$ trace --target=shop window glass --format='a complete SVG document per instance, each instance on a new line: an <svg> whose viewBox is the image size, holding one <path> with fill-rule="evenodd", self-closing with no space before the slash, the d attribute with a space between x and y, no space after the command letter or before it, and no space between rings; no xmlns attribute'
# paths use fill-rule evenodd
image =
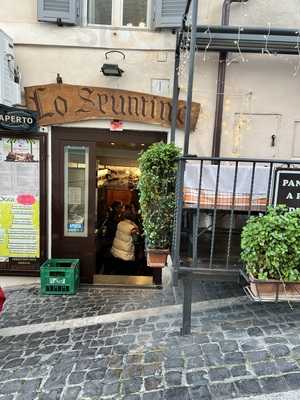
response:
<svg viewBox="0 0 300 400"><path fill-rule="evenodd" d="M147 0L123 0L123 25L126 26L135 26L144 27L146 26L147 12Z"/></svg>
<svg viewBox="0 0 300 400"><path fill-rule="evenodd" d="M66 146L64 150L64 161L65 165L64 174L64 236L75 236L88 237L88 185L89 173L88 169L89 155L89 151L88 147Z"/></svg>
<svg viewBox="0 0 300 400"><path fill-rule="evenodd" d="M111 25L112 23L112 0L89 0L88 17L88 19L89 23L93 24L106 25Z"/></svg>

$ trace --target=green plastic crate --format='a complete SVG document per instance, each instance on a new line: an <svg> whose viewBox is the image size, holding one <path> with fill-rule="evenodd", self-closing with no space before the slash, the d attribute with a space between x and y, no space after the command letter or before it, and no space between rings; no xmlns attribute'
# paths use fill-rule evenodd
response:
<svg viewBox="0 0 300 400"><path fill-rule="evenodd" d="M41 289L41 293L47 295L71 295L76 294L79 287L80 278L79 267L79 259L49 259L40 267Z"/></svg>

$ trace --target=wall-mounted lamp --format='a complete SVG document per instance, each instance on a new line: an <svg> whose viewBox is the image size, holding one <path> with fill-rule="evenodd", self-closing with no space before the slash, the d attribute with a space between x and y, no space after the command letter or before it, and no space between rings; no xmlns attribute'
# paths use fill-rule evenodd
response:
<svg viewBox="0 0 300 400"><path fill-rule="evenodd" d="M106 76L110 76L121 77L123 72L125 72L123 70L119 68L118 64L112 64L104 63L101 68L102 73ZM108 57L106 56L111 53L118 53L122 55L123 57L123 61L125 58L125 54L120 51L114 50L116 51L110 51L105 53L105 57L107 61Z"/></svg>

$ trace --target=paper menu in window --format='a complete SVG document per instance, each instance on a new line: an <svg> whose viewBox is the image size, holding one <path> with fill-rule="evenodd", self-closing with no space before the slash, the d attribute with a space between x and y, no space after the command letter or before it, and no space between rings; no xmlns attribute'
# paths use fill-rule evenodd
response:
<svg viewBox="0 0 300 400"><path fill-rule="evenodd" d="M80 187L69 187L68 192L68 203L71 205L80 205L82 204L81 199L82 195L81 194L82 191Z"/></svg>

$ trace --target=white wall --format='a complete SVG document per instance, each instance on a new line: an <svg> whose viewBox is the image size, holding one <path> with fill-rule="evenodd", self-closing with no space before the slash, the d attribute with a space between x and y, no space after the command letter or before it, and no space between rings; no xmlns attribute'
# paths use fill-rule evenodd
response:
<svg viewBox="0 0 300 400"><path fill-rule="evenodd" d="M22 74L22 82L24 86L50 83L54 83L58 72L62 76L64 83L100 86L145 92L151 92L151 78L173 79L175 36L169 31L156 32L145 30L92 27L58 27L54 24L40 23L36 21L36 0L1 0L0 19L0 28L7 32L16 42L16 55ZM294 133L300 130L294 128L294 121L300 120L298 108L298 95L300 83L300 74L293 75L300 59L296 56L243 55L233 54L229 57L226 80L222 148L222 154L230 156L240 154L236 147L237 135L248 135L251 128L251 114L280 114L280 126L277 133L279 138L276 156L282 158L298 153L293 151ZM210 53L198 53L196 57L193 100L201 103L202 110L195 132L191 134L190 154L210 155L214 120L218 58L218 54ZM298 0L281 1L275 0L249 0L248 3L231 4L231 23L237 25L250 25L296 27L300 20L300 4ZM222 0L201 0L199 7L199 22L203 24L219 24L221 19ZM121 79L105 77L99 71L105 60L105 52L113 49L121 49L126 55L125 61L121 61L118 55L112 55L110 61L118 63L125 72ZM181 98L185 98L187 83L185 69L180 74ZM92 121L73 125L82 126L102 127L108 125L108 121ZM157 126L125 123L125 127L129 126L138 129L161 129ZM253 132L253 142L251 150L255 158L259 133ZM237 131L235 127L237 113L241 113L244 125ZM178 130L177 140L181 145L183 140L183 132ZM160 60L162 53L166 55L164 63ZM298 138L294 143L300 143Z"/></svg>

